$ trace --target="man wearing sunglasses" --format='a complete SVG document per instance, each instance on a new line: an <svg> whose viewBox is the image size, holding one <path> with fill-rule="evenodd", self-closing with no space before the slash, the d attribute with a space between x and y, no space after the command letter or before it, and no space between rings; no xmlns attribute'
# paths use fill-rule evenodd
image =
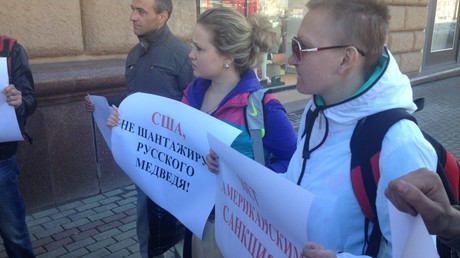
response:
<svg viewBox="0 0 460 258"><path fill-rule="evenodd" d="M436 154L415 123L408 120L401 120L390 128L383 141L379 159L380 177L377 188L376 205L382 237L376 254L367 254L369 234L376 224L370 222L366 223L352 186L350 166L351 157L350 140L358 121L370 115L393 108L402 108L413 114L417 106L412 102L412 91L409 79L401 73L395 60L388 49L384 46L389 25L389 11L383 0L310 0L307 5L308 12L303 19L297 34L292 40L292 54L289 58L289 64L295 66L297 73L297 89L300 93L313 95L304 111L300 125L297 148L285 176L316 195L308 217L307 232L310 241L303 251L303 257L357 257L366 255L376 257L392 257L392 245L387 200L384 193L389 181L422 167L436 170Z"/></svg>

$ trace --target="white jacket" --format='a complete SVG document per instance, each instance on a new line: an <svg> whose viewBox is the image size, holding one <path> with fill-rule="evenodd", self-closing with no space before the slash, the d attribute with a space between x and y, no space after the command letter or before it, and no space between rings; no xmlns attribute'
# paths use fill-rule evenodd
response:
<svg viewBox="0 0 460 258"><path fill-rule="evenodd" d="M350 172L350 139L357 122L362 118L384 110L398 107L406 109L411 113L415 112L416 107L412 100L413 96L409 79L401 73L394 59L387 49L379 67L374 75L380 75L366 91L336 105L323 107L314 123L310 138L310 157L306 162L305 170L300 186L316 195L308 219L307 234L309 241L316 242L338 253L338 257L353 257L362 255L364 242L364 223L365 219L352 188ZM435 171L437 158L433 148L424 138L417 125L410 120L401 120L391 127L384 138L380 158L380 179L378 184L376 205L381 230L388 243L382 241L379 257L392 257L390 227L387 201L384 191L389 181L419 168L426 167ZM317 106L313 97L304 110L298 134L297 149L292 158L285 176L297 184L302 168L303 159L302 155L305 139L305 117L308 110L315 110Z"/></svg>

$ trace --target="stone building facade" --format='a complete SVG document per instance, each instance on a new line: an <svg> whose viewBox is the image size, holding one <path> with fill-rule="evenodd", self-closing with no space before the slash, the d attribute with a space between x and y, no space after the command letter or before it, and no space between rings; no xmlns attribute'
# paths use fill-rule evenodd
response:
<svg viewBox="0 0 460 258"><path fill-rule="evenodd" d="M18 155L21 166L21 188L30 211L107 191L132 183L117 166L89 114L83 108L83 98L87 93L102 95L116 94L124 90L124 59L128 51L138 41L132 32L132 26L129 20L131 0L0 0L0 34L7 34L15 37L26 49L29 55L36 84L36 91L39 103L36 113L29 119L27 127L34 140L33 144L21 143ZM422 65L424 41L424 32L427 22L428 0L387 0L391 11L391 31L388 38L388 45L404 72L411 76L417 76ZM190 40L190 35L197 17L197 1L187 0L174 0L174 9L169 25L173 32L186 40Z"/></svg>
<svg viewBox="0 0 460 258"><path fill-rule="evenodd" d="M12 1L0 0L0 33L14 35L25 47L33 64L52 63L71 61L101 60L123 58L131 47L137 42L137 38L133 35L131 23L129 20L131 0L46 0L36 1L18 0ZM424 31L426 26L428 14L428 0L386 0L389 5L392 18L388 40L388 46L397 57L402 70L407 73L416 74L420 69L422 62L422 51L424 44ZM190 35L197 16L197 1L187 0L175 0L173 14L169 23L172 31L185 39L190 39Z"/></svg>

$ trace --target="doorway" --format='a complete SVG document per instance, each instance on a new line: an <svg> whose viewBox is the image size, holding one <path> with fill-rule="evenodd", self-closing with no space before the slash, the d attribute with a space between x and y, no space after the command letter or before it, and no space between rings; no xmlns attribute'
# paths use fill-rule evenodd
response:
<svg viewBox="0 0 460 258"><path fill-rule="evenodd" d="M459 10L459 0L435 0L430 1L428 23L426 33L425 52L422 70L430 70L444 68L453 68L459 66L459 22L458 18Z"/></svg>

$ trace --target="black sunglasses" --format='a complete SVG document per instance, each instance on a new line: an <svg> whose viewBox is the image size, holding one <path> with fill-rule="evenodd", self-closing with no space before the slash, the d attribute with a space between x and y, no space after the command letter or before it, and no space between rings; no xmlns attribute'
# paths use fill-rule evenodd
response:
<svg viewBox="0 0 460 258"><path fill-rule="evenodd" d="M324 50L341 48L352 47L356 48L356 49L362 56L366 56L365 52L361 50L356 47L348 45L342 45L325 47L309 48L302 48L302 47L299 41L295 36L294 38L293 36L291 45L292 51L292 53L295 59L297 65L301 65L303 52L314 52Z"/></svg>

